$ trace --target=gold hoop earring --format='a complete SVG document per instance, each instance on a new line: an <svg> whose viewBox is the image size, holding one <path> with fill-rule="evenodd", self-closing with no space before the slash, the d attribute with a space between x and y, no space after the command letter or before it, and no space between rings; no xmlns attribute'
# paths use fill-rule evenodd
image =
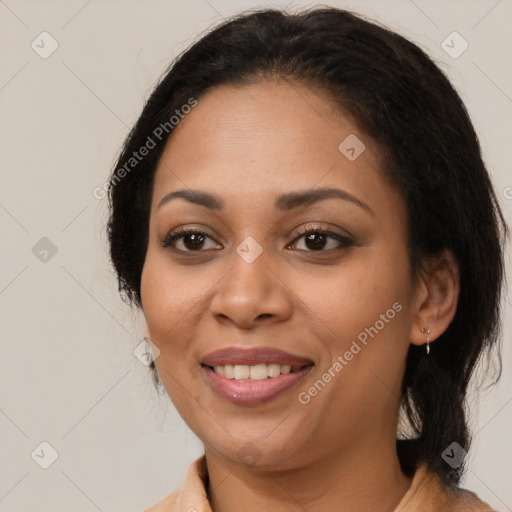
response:
<svg viewBox="0 0 512 512"><path fill-rule="evenodd" d="M421 331L422 333L426 333L427 334L426 347L426 351L427 355L429 354L430 350L430 336L431 332L430 329L426 328L422 328Z"/></svg>

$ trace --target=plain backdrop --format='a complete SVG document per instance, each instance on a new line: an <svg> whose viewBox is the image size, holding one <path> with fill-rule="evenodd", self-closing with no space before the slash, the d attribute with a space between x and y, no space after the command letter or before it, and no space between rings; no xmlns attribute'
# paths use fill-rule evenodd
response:
<svg viewBox="0 0 512 512"><path fill-rule="evenodd" d="M0 0L0 163L1 167L0 210L2 260L0 267L1 344L0 429L0 511L18 512L109 511L138 512L152 505L181 485L188 465L202 453L202 445L184 424L165 395L160 398L152 385L148 369L133 354L145 331L141 315L121 303L107 256L105 240L106 200L96 199L92 191L106 181L121 144L153 86L171 60L205 30L233 13L249 8L287 5L283 2L209 0L165 1L78 0L54 1ZM495 186L508 221L512 216L512 176L510 170L510 147L512 139L511 0L442 0L346 1L324 3L362 13L389 26L423 47L449 76L465 102L476 127ZM475 437L464 485L500 511L512 510L512 362L510 339L512 326L508 294L504 322L504 372L499 385L481 394L479 405L472 399ZM286 3L293 8L315 4L298 1ZM442 46L455 37L450 56ZM47 470L40 466L53 461ZM467 44L467 50L453 58Z"/></svg>

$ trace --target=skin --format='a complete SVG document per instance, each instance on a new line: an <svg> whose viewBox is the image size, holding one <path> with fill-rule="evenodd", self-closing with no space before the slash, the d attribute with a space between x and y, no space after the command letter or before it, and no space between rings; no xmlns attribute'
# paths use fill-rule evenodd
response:
<svg viewBox="0 0 512 512"><path fill-rule="evenodd" d="M420 329L429 327L431 343L446 329L454 316L459 290L456 264L448 252L424 263L429 273L413 283L407 249L405 204L400 194L384 178L375 144L324 95L297 83L281 80L215 88L199 98L197 107L174 129L155 174L148 248L141 283L141 298L149 336L162 352L155 362L163 383L179 413L204 444L210 480L211 505L214 512L273 510L277 512L304 509L309 512L342 510L359 511L390 511L398 504L412 482L401 470L395 448L401 382L409 343L424 344L427 337ZM212 392L198 361L213 350L234 346L275 347L313 360L315 367L296 387L259 406L243 407L228 403ZM307 391L360 334L397 302L403 307L306 406L298 401L298 393ZM274 208L275 197L284 192L325 187L341 188L366 204L371 212L351 202L333 197L290 212ZM217 194L226 202L223 210L215 211L180 198L156 208L168 192L190 188ZM198 250L186 237L174 242L175 251L160 244L179 225L202 229L209 235ZM336 239L327 238L324 246L309 242L297 231L300 226L329 229L354 241L351 246L341 246ZM367 147L355 161L349 161L337 147L350 134L355 134ZM253 263L247 263L235 250L247 236L253 237L264 251ZM255 464L241 462L237 454L249 442L258 458Z"/></svg>

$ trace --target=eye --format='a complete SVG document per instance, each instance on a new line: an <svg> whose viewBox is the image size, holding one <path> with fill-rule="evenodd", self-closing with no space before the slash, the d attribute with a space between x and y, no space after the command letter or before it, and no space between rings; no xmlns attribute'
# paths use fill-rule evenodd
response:
<svg viewBox="0 0 512 512"><path fill-rule="evenodd" d="M190 228L180 227L177 231L166 236L166 237L161 244L163 248L171 248L177 251L186 252L197 252L204 248L205 242L208 239L213 241L215 246L220 247L207 233L197 228ZM183 248L175 247L181 243Z"/></svg>
<svg viewBox="0 0 512 512"><path fill-rule="evenodd" d="M353 244L353 240L348 237L327 229L323 229L318 227L304 227L299 229L300 236L296 238L292 244L303 238L306 249L298 249L301 250L305 250L309 252L325 252L331 249L337 250L347 248Z"/></svg>
<svg viewBox="0 0 512 512"><path fill-rule="evenodd" d="M348 237L327 229L323 229L319 227L303 227L299 229L299 235L288 247L297 243L300 239L304 238L304 242L305 248L298 249L309 252L326 252L329 250L338 250L347 248L353 244L353 240ZM170 248L178 252L200 252L206 249L218 249L223 247L218 244L204 231L198 228L193 228L180 227L174 232L169 233L161 243L162 247L166 248ZM211 247L207 247L207 239L212 242Z"/></svg>

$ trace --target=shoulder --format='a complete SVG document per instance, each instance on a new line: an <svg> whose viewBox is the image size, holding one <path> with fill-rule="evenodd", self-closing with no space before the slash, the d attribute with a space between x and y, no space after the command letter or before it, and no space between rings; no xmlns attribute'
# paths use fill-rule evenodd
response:
<svg viewBox="0 0 512 512"><path fill-rule="evenodd" d="M205 456L203 455L192 463L188 468L185 479L181 487L151 507L142 512L176 512L180 511L201 512L211 512L207 496L207 474Z"/></svg>
<svg viewBox="0 0 512 512"><path fill-rule="evenodd" d="M420 465L415 472L411 485L394 512L497 512L484 502L480 500L476 494L468 490L457 487L446 486L436 474L428 470L427 465ZM184 510L198 512L211 512L207 496L207 473L204 454L189 466L185 480L182 486L152 507L148 508L143 512L175 512Z"/></svg>
<svg viewBox="0 0 512 512"><path fill-rule="evenodd" d="M459 489L459 494L454 501L454 508L451 509L455 512L461 512L465 511L474 512L498 512L492 508L486 503L480 500L477 495L470 491L463 489Z"/></svg>
<svg viewBox="0 0 512 512"><path fill-rule="evenodd" d="M437 475L429 470L426 465L420 465L416 471L410 488L394 512L497 512L486 503L480 500L476 494L468 490L457 487L452 487L445 485Z"/></svg>

